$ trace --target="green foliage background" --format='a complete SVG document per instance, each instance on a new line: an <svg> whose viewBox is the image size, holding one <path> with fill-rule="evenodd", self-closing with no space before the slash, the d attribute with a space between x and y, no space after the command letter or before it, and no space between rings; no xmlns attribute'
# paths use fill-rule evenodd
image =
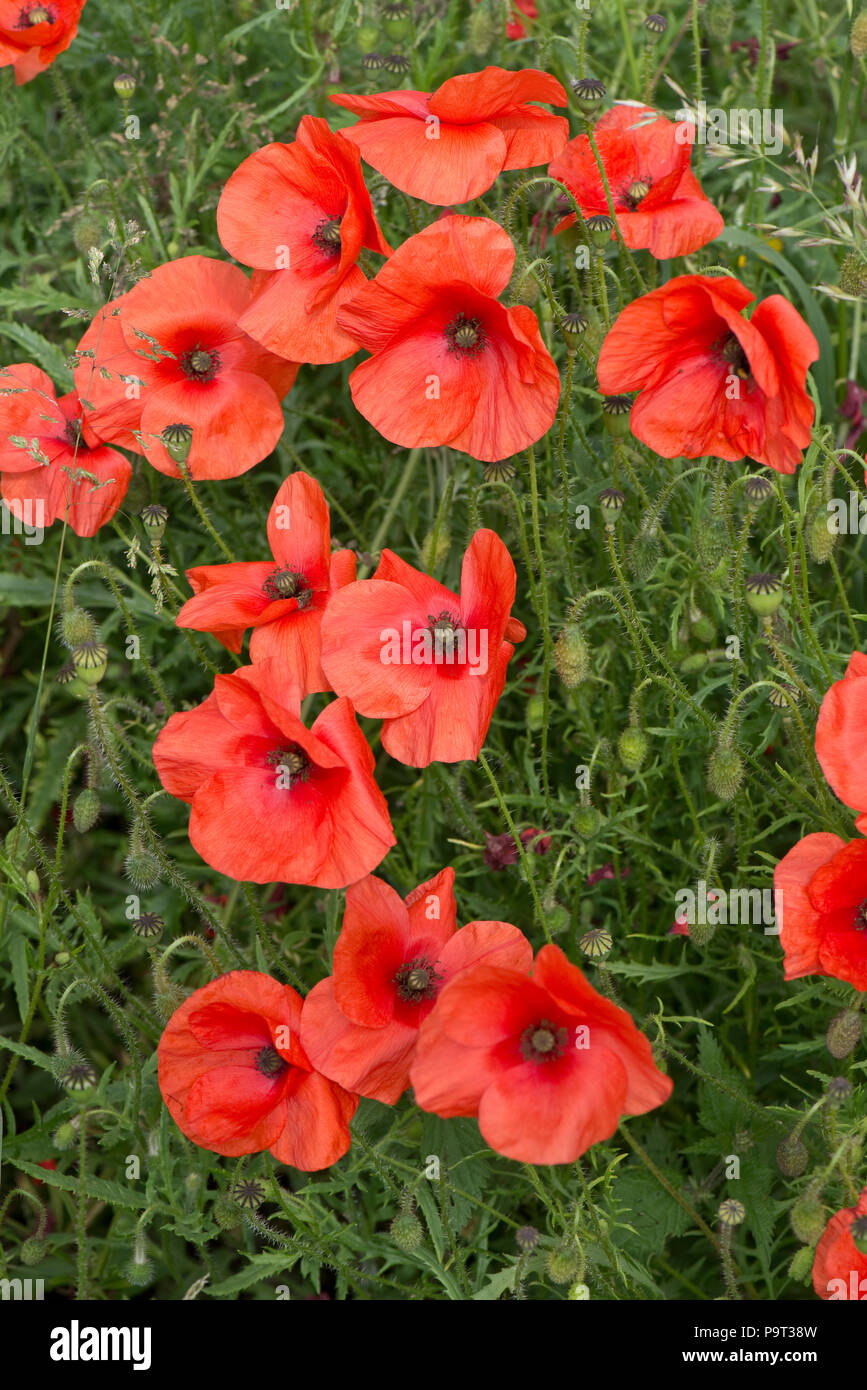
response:
<svg viewBox="0 0 867 1390"><path fill-rule="evenodd" d="M864 1050L834 1062L823 1043L828 1021L854 994L831 980L784 984L778 939L746 924L670 937L676 891L702 879L722 887L770 888L774 864L803 832L829 830L852 837L852 817L828 791L811 750L817 703L864 639L863 540L843 535L830 557L817 549L826 498L863 492L858 454L837 454L848 427L838 412L847 379L863 374L860 301L832 296L846 254L864 255L864 207L846 207L835 159L863 154L863 66L849 52L846 4L734 2L727 36L724 3L672 3L666 37L646 45L640 7L625 0L542 0L529 38L506 40L501 4L433 1L396 24L357 4L88 0L76 42L49 72L21 89L0 71L0 352L5 362L33 360L66 389L79 333L106 297L165 259L195 252L222 257L214 214L222 183L245 156L270 139L290 139L305 112L343 121L328 92L433 86L489 63L601 77L609 99L640 98L649 72L658 105L672 117L687 97L720 107L780 107L789 143L777 158L747 144L722 157L697 147L693 165L727 223L720 240L674 266L635 257L645 280L717 266L736 273L760 298L782 292L810 322L823 352L811 378L818 409L815 440L796 476L772 479L771 497L752 506L742 485L749 465L659 460L631 438L615 448L603 427L592 363L605 329L593 276L578 275L552 230L558 189L520 173L501 177L483 209L509 226L520 251L512 295L533 302L565 380L570 367L558 319L579 308L591 318L557 424L509 481L485 481L483 465L441 448L410 456L381 439L354 410L345 384L352 364L301 368L276 454L240 479L196 486L201 503L238 558L262 558L265 516L281 479L298 467L313 473L330 499L334 539L368 557L386 545L455 588L464 546L479 525L497 530L519 565L517 614L527 625L480 763L410 770L381 753L376 723L364 720L399 841L378 871L404 893L448 863L454 865L460 922L489 917L516 923L540 946L548 934L645 1028L676 1085L671 1101L566 1167L530 1169L488 1151L474 1123L422 1115L407 1095L395 1109L363 1100L348 1156L321 1175L276 1168L265 1154L235 1163L193 1148L170 1121L157 1090L155 1047L165 1016L186 992L240 962L307 989L329 971L343 894L234 884L204 866L186 840L186 809L158 791L149 749L169 710L197 704L234 660L210 638L174 628L186 567L221 559L182 488L141 461L117 523L88 542L56 525L37 548L4 534L0 556L4 853L0 857L0 1078L4 1123L0 1245L6 1274L21 1274L42 1204L53 1220L36 1274L69 1297L180 1299L201 1280L198 1298L344 1297L370 1299L559 1299L584 1280L592 1298L633 1299L812 1298L810 1245L793 1234L790 1211L809 1194L831 1215L866 1184ZM53 680L66 655L53 630L68 576L88 561L73 589L111 650L95 718ZM126 861L132 835L160 858L160 881L139 898L167 924L154 953L129 930ZM496 872L483 862L484 834L508 830L508 821L552 835L552 850ZM394 246L437 215L366 172L385 234ZM785 599L768 632L746 606L743 577L758 570L784 578ZM553 669L555 639L574 620L589 648L588 676L569 690ZM73 1047L99 1071L99 1087L80 1101L58 1086L55 1048ZM736 745L745 776L728 801L708 787L707 764L722 734ZM103 809L86 835L64 823L90 764ZM611 312L637 293L631 269L614 245L605 255ZM157 499L171 513L160 563L152 555L135 513ZM637 773L624 768L616 743L632 717L646 731L650 753ZM776 1148L802 1120L808 1163L798 1178L778 1171ZM365 71L361 60L376 26L376 47L410 59L406 78ZM140 140L129 140L112 79L133 73ZM423 1229L417 1249L400 1249L388 1230L397 1213L415 1210ZM240 1175L267 1180L267 1199L256 1214L231 1201ZM607 928L614 944L604 963L583 958L578 941L591 926ZM621 518L607 531L596 496L612 484L627 494ZM745 1222L722 1239L715 1213L725 1196L744 1203ZM831 1075L847 1075L855 1088L841 1107L820 1103ZM575 774L588 765L597 825L588 827ZM795 160L795 142L820 154L814 173ZM541 1233L533 1251L515 1241L524 1225ZM128 635L140 636L142 660L125 660ZM740 662L724 656L729 635L740 639ZM440 1158L440 1180L426 1177L429 1155ZM607 863L616 876L587 883ZM568 1277L552 1279L551 1254Z"/></svg>

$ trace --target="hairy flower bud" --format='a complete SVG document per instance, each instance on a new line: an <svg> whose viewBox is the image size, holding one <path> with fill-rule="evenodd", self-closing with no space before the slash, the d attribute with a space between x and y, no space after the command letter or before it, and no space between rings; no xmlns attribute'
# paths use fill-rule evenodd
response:
<svg viewBox="0 0 867 1390"><path fill-rule="evenodd" d="M29 1267L37 1265L44 1259L47 1249L47 1242L39 1236L33 1236L24 1241L18 1254L22 1264Z"/></svg>
<svg viewBox="0 0 867 1390"><path fill-rule="evenodd" d="M791 1134L779 1144L776 1153L776 1163L781 1173L785 1176L793 1178L802 1176L808 1167L809 1159L809 1152L799 1136Z"/></svg>
<svg viewBox="0 0 867 1390"><path fill-rule="evenodd" d="M400 1249L408 1253L413 1252L421 1246L424 1240L424 1229L417 1216L409 1212L404 1212L395 1217L389 1226L389 1233L392 1240Z"/></svg>
<svg viewBox="0 0 867 1390"><path fill-rule="evenodd" d="M60 639L67 648L72 649L83 643L96 641L97 635L97 627L91 615L79 606L75 605L70 608L65 609L62 614L58 625Z"/></svg>
<svg viewBox="0 0 867 1390"><path fill-rule="evenodd" d="M826 1047L833 1057L840 1059L848 1057L857 1047L862 1035L863 1019L860 1010L846 1009L837 1014L830 1022L826 1035Z"/></svg>
<svg viewBox="0 0 867 1390"><path fill-rule="evenodd" d="M590 804L577 807L573 815L573 826L580 838L585 839L592 838L600 828L602 818L598 810Z"/></svg>
<svg viewBox="0 0 867 1390"><path fill-rule="evenodd" d="M646 760L648 749L648 740L642 729L634 725L629 725L621 734L618 740L618 753L621 761L626 768L631 771L638 771Z"/></svg>
<svg viewBox="0 0 867 1390"><path fill-rule="evenodd" d="M864 9L855 17L851 27L849 44L851 52L856 59L862 59L867 57L867 9Z"/></svg>
<svg viewBox="0 0 867 1390"><path fill-rule="evenodd" d="M578 1251L573 1247L563 1246L550 1251L546 1263L546 1271L550 1279L557 1284L563 1284L572 1283L582 1269L583 1262Z"/></svg>
<svg viewBox="0 0 867 1390"><path fill-rule="evenodd" d="M829 525L829 518L827 510L823 507L818 507L808 517L806 523L805 537L807 549L811 558L818 563L826 563L831 557L838 542L838 536Z"/></svg>
<svg viewBox="0 0 867 1390"><path fill-rule="evenodd" d="M744 772L743 763L735 747L719 743L711 755L708 765L707 785L715 796L724 801L732 800L743 782Z"/></svg>
<svg viewBox="0 0 867 1390"><path fill-rule="evenodd" d="M91 788L85 788L77 796L73 805L72 812L74 826L79 833L85 833L94 827L102 810L98 794Z"/></svg>
<svg viewBox="0 0 867 1390"><path fill-rule="evenodd" d="M590 650L576 624L567 624L559 634L554 651L555 664L561 680L569 690L577 686L589 675L590 665Z"/></svg>
<svg viewBox="0 0 867 1390"><path fill-rule="evenodd" d="M632 542L627 553L627 561L629 569L636 580L643 583L652 576L660 557L661 547L657 537L645 531L639 531Z"/></svg>
<svg viewBox="0 0 867 1390"><path fill-rule="evenodd" d="M125 860L124 870L126 875L133 887L140 891L147 891L155 886L159 881L161 872L159 862L156 857L151 851L144 849L131 849Z"/></svg>
<svg viewBox="0 0 867 1390"><path fill-rule="evenodd" d="M807 1195L794 1204L790 1212L790 1222L792 1230L798 1240L807 1245L814 1245L826 1226L826 1216L822 1204L813 1197Z"/></svg>

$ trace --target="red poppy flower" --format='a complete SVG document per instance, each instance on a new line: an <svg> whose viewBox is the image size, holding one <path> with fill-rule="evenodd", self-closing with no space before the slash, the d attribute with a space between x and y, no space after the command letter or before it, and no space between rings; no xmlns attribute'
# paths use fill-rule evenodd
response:
<svg viewBox="0 0 867 1390"><path fill-rule="evenodd" d="M593 1144L611 1137L622 1115L642 1114L669 1099L673 1082L656 1068L649 1043L625 1011L599 995L557 946L547 945L538 953L532 973L484 964L465 971L443 989L429 1018L422 1024L410 1077L418 1105L443 1117L476 1116L485 1142L507 1157L532 1164L571 1163Z"/></svg>
<svg viewBox="0 0 867 1390"><path fill-rule="evenodd" d="M856 989L867 990L867 839L847 843L836 835L822 832L807 835L784 856L777 866L774 875L781 943L785 954L785 979L795 979L807 974L829 975L852 984Z"/></svg>
<svg viewBox="0 0 867 1390"><path fill-rule="evenodd" d="M844 677L831 685L824 697L816 725L815 748L817 759L827 780L837 796L847 805L859 811L855 824L862 834L867 833L867 755L864 750L864 730L867 719L867 653L853 652Z"/></svg>
<svg viewBox="0 0 867 1390"><path fill-rule="evenodd" d="M595 124L594 139L606 175L619 228L625 244L632 249L647 249L659 260L689 254L713 240L723 230L724 220L703 192L689 165L694 134L689 123L674 123L647 106L616 105ZM571 190L585 217L610 214L605 187L587 134L574 138L550 165L549 173ZM554 229L559 232L577 221L572 212Z"/></svg>
<svg viewBox="0 0 867 1390"><path fill-rule="evenodd" d="M278 1161L308 1172L328 1167L345 1154L351 1143L349 1125L359 1099L321 1075L311 1064L300 1041L302 1000L295 990L258 971L230 971L194 992L172 1015L158 1045L158 1079L163 1098L178 1127L194 1144L230 1158L268 1150Z"/></svg>
<svg viewBox="0 0 867 1390"><path fill-rule="evenodd" d="M440 219L403 243L379 272L338 315L338 322L374 355L352 372L349 382L355 406L388 441L407 447L449 446L483 461L499 460L530 446L545 434L555 419L560 390L558 370L543 342L533 310L520 304L508 309L496 299L510 280L516 254L508 233L488 219L450 215Z"/></svg>
<svg viewBox="0 0 867 1390"><path fill-rule="evenodd" d="M260 883L283 882L338 888L359 880L378 864L395 841L385 800L373 780L373 755L357 725L350 702L340 698L327 705L309 731L300 721L300 694L288 670L272 659L216 677L214 690L200 706L171 716L152 748L154 763L165 790L191 805L189 841L205 861L229 878Z"/></svg>
<svg viewBox="0 0 867 1390"><path fill-rule="evenodd" d="M99 445L84 417L79 397L74 390L57 399L53 384L45 372L27 362L0 369L0 490L3 500L21 524L46 527L68 516L69 524L78 536L90 537L115 514L126 493L131 475L130 462L116 450Z"/></svg>
<svg viewBox="0 0 867 1390"><path fill-rule="evenodd" d="M484 960L527 973L532 965L532 946L517 928L505 922L475 921L458 930L453 890L454 870L447 868L403 898L387 884L373 875L348 888L342 929L334 950L333 975L317 984L304 1001L301 1041L317 1069L349 1089L392 1105L409 1086L409 1071L421 1023L431 1011L439 991L460 972Z"/></svg>
<svg viewBox="0 0 867 1390"><path fill-rule="evenodd" d="M69 47L76 35L85 0L27 0L0 0L0 67L13 66L17 86L27 83L47 68L57 56Z"/></svg>
<svg viewBox="0 0 867 1390"><path fill-rule="evenodd" d="M532 0L514 0L514 6L511 19L506 24L506 37L514 40L527 37L527 31L521 19L517 18L519 14L532 21L538 17L538 11Z"/></svg>
<svg viewBox="0 0 867 1390"><path fill-rule="evenodd" d="M527 635L523 624L509 616L515 593L515 569L507 548L495 533L484 528L475 534L463 558L460 597L385 549L374 577L349 585L332 595L322 620L322 667L335 692L348 696L360 714L383 719L382 746L392 757L408 765L422 767L434 761L450 762L477 758L505 682L506 669L516 642Z"/></svg>
<svg viewBox="0 0 867 1390"><path fill-rule="evenodd" d="M819 355L815 337L794 307L778 294L761 301L747 321L741 311L756 297L736 279L726 276L684 275L673 279L624 308L603 342L597 369L600 389L606 394L641 391L630 413L633 434L664 458L693 458L708 454L731 462L746 457L785 473L793 473L809 440L815 408L805 388L807 368Z"/></svg>
<svg viewBox="0 0 867 1390"><path fill-rule="evenodd" d="M358 343L336 324L337 309L367 282L357 263L363 246L387 256L391 249L379 229L362 175L360 156L355 146L330 130L324 119L306 116L301 120L294 143L271 143L248 157L229 178L218 203L217 222L220 239L229 254L258 271L253 280L255 298L239 319L243 330L268 350L296 362L327 363L343 360L358 350Z"/></svg>
<svg viewBox="0 0 867 1390"><path fill-rule="evenodd" d="M835 1301L846 1300L867 1301L867 1254L857 1248L852 1233L853 1222L860 1219L867 1227L867 1188L865 1186L855 1207L842 1209L832 1216L817 1244L813 1264L813 1284L816 1294L824 1300Z"/></svg>
<svg viewBox="0 0 867 1390"><path fill-rule="evenodd" d="M268 515L267 532L273 558L267 561L198 566L185 572L195 595L183 605L176 620L178 626L213 633L231 652L241 652L244 631L251 627L250 658L253 663L275 656L291 671L303 695L331 689L320 664L320 626L330 594L356 579L356 554L346 549L331 553L329 510L318 482L299 471L282 482Z"/></svg>
<svg viewBox="0 0 867 1390"><path fill-rule="evenodd" d="M482 71L450 78L432 93L402 90L365 96L343 94L330 96L332 101L362 118L356 125L340 132L360 148L362 158L401 191L435 205L462 204L486 192L504 170L523 169L546 163L565 146L569 132L568 121L532 103L566 106L566 93L557 78L535 69L512 71L489 66Z"/></svg>
<svg viewBox="0 0 867 1390"><path fill-rule="evenodd" d="M157 470L177 478L181 472L167 451L161 436L168 427L179 424L192 427L193 435L187 466L194 480L236 477L269 455L283 431L282 399L294 383L297 366L267 352L243 332L238 323L253 298L250 282L238 267L197 255L165 263L98 314L81 340L75 380L92 428L100 438L144 453Z"/></svg>

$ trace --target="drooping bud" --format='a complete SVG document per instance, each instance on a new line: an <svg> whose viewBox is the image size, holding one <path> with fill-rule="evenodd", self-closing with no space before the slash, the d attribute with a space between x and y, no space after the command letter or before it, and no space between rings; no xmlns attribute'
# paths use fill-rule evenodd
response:
<svg viewBox="0 0 867 1390"><path fill-rule="evenodd" d="M693 541L699 562L708 573L713 573L718 567L728 551L728 539L721 522L715 519L702 522L693 531Z"/></svg>
<svg viewBox="0 0 867 1390"><path fill-rule="evenodd" d="M595 835L601 826L602 818L599 811L589 803L578 807L573 814L573 825L576 832L581 839L590 839Z"/></svg>
<svg viewBox="0 0 867 1390"><path fill-rule="evenodd" d="M741 786L744 776L744 768L743 763L735 747L720 742L709 758L707 779L709 788L713 794L721 800L728 801L733 799Z"/></svg>
<svg viewBox="0 0 867 1390"><path fill-rule="evenodd" d="M65 1121L58 1126L52 1137L53 1146L59 1151L63 1152L72 1149L77 1142L78 1134L78 1126L71 1121Z"/></svg>
<svg viewBox="0 0 867 1390"><path fill-rule="evenodd" d="M546 1271L550 1279L557 1284L565 1284L573 1282L583 1266L583 1262L576 1248L568 1246L562 1246L551 1251L548 1256L546 1263Z"/></svg>
<svg viewBox="0 0 867 1390"><path fill-rule="evenodd" d="M240 1225L240 1214L238 1208L222 1193L216 1197L211 1208L211 1214L216 1224L223 1230L232 1230Z"/></svg>
<svg viewBox="0 0 867 1390"><path fill-rule="evenodd" d="M428 573L432 573L447 558L451 543L451 538L448 531L441 526L437 534L436 528L432 528L423 539L420 549L420 559L422 568Z"/></svg>
<svg viewBox="0 0 867 1390"><path fill-rule="evenodd" d="M415 1251L424 1243L424 1229L417 1216L410 1212L403 1212L394 1218L389 1227L389 1234L393 1242L402 1250L408 1253Z"/></svg>
<svg viewBox="0 0 867 1390"><path fill-rule="evenodd" d="M725 40L730 34L734 19L734 8L731 0L708 0L705 8L701 11L706 31L710 38L720 41Z"/></svg>
<svg viewBox="0 0 867 1390"><path fill-rule="evenodd" d="M710 645L714 640L716 636L716 628L711 618L705 614L699 614L694 620L691 625L691 631L696 640L705 645Z"/></svg>
<svg viewBox="0 0 867 1390"><path fill-rule="evenodd" d="M535 693L529 697L526 707L526 717L527 727L531 730L541 729L544 723L545 711L545 702L543 694Z"/></svg>
<svg viewBox="0 0 867 1390"><path fill-rule="evenodd" d="M846 1058L855 1050L861 1038L863 1025L863 1016L859 1010L847 1009L837 1014L830 1022L826 1035L826 1046L831 1055L838 1059Z"/></svg>
<svg viewBox="0 0 867 1390"><path fill-rule="evenodd" d="M785 1176L793 1178L802 1176L808 1167L809 1159L809 1153L805 1145L797 1134L793 1133L780 1143L776 1152L776 1163L781 1173Z"/></svg>
<svg viewBox="0 0 867 1390"><path fill-rule="evenodd" d="M822 507L817 507L807 519L805 533L806 546L810 557L819 564L826 563L834 552L838 542L838 535L829 524L830 519L827 510Z"/></svg>
<svg viewBox="0 0 867 1390"><path fill-rule="evenodd" d="M77 676L88 686L96 686L102 679L107 669L108 653L107 647L91 639L77 645L72 651L72 662Z"/></svg>
<svg viewBox="0 0 867 1390"><path fill-rule="evenodd" d="M655 570L661 554L661 548L660 543L656 536L645 530L640 530L633 538L627 554L627 561L630 571L637 580L642 583L650 579Z"/></svg>
<svg viewBox="0 0 867 1390"><path fill-rule="evenodd" d="M20 1248L19 1257L24 1266L32 1267L42 1262L47 1252L47 1242L39 1236L32 1236L23 1242Z"/></svg>
<svg viewBox="0 0 867 1390"><path fill-rule="evenodd" d="M101 218L92 212L84 212L74 222L72 228L72 237L77 250L84 256L88 256L92 249L101 247L106 237L106 231Z"/></svg>
<svg viewBox="0 0 867 1390"><path fill-rule="evenodd" d="M561 680L568 689L575 688L588 676L590 668L590 651L577 625L568 623L561 631L555 644L554 655L556 667Z"/></svg>
<svg viewBox="0 0 867 1390"><path fill-rule="evenodd" d="M747 604L754 613L764 618L770 617L779 609L783 596L783 585L781 580L772 574L763 572L750 575L745 582Z"/></svg>
<svg viewBox="0 0 867 1390"><path fill-rule="evenodd" d="M680 663L680 670L683 675L693 675L706 668L709 662L709 658L707 652L696 652L688 654Z"/></svg>
<svg viewBox="0 0 867 1390"><path fill-rule="evenodd" d="M79 606L76 605L63 611L59 623L59 635L64 645L71 649L85 642L95 641L97 637L97 627L91 615Z"/></svg>
<svg viewBox="0 0 867 1390"><path fill-rule="evenodd" d="M161 872L159 862L152 852L143 848L132 848L126 858L124 868L125 874L132 885L139 891L147 891L154 887L159 881Z"/></svg>
<svg viewBox="0 0 867 1390"><path fill-rule="evenodd" d="M101 812L101 805L98 794L91 788L84 788L77 797L73 805L72 812L74 826L79 833L85 833L94 827Z"/></svg>
<svg viewBox="0 0 867 1390"><path fill-rule="evenodd" d="M480 58L486 57L499 35L499 26L494 16L486 6L481 6L476 9L471 18L468 32L469 46L472 52Z"/></svg>
<svg viewBox="0 0 867 1390"><path fill-rule="evenodd" d="M822 1204L815 1198L807 1195L794 1204L790 1212L790 1222L792 1230L798 1240L807 1245L814 1245L826 1226L826 1216Z"/></svg>
<svg viewBox="0 0 867 1390"><path fill-rule="evenodd" d="M867 9L864 9L855 17L851 27L849 44L851 52L856 59L861 59L867 57Z"/></svg>
<svg viewBox="0 0 867 1390"><path fill-rule="evenodd" d="M645 762L648 751L648 740L642 729L635 725L631 725L622 731L618 741L618 753L622 763L630 771L638 771Z"/></svg>
<svg viewBox="0 0 867 1390"><path fill-rule="evenodd" d="M857 298L864 298L867 294L867 262L856 252L850 252L841 262L839 281L840 287L843 292Z"/></svg>

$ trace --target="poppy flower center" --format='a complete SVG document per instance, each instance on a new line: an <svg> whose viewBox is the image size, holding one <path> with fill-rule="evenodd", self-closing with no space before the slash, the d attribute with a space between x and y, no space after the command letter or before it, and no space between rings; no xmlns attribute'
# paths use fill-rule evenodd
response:
<svg viewBox="0 0 867 1390"><path fill-rule="evenodd" d="M392 980L396 985L400 998L412 1003L416 1003L435 998L437 991L437 984L443 976L435 970L435 964L425 957L420 957L401 965Z"/></svg>
<svg viewBox="0 0 867 1390"><path fill-rule="evenodd" d="M342 248L339 219L323 219L317 226L312 235L312 242L323 252L330 255L339 254Z"/></svg>
<svg viewBox="0 0 867 1390"><path fill-rule="evenodd" d="M49 9L41 5L37 5L27 10L22 10L17 27L22 28L35 26L39 24L54 22L54 15Z"/></svg>
<svg viewBox="0 0 867 1390"><path fill-rule="evenodd" d="M286 567L274 571L268 577L263 586L263 591L269 598L276 600L293 598L297 599L299 608L303 608L308 605L312 597L312 591L303 574Z"/></svg>
<svg viewBox="0 0 867 1390"><path fill-rule="evenodd" d="M220 355L215 351L210 351L199 346L184 353L180 359L180 367L189 380L202 383L213 380L221 364Z"/></svg>
<svg viewBox="0 0 867 1390"><path fill-rule="evenodd" d="M641 177L629 185L624 196L630 210L635 211L641 202L649 193L652 180Z"/></svg>
<svg viewBox="0 0 867 1390"><path fill-rule="evenodd" d="M310 774L310 763L304 751L296 743L272 750L267 754L266 762L269 766L278 768L281 776L284 780L283 785L292 788L299 782L306 782Z"/></svg>
<svg viewBox="0 0 867 1390"><path fill-rule="evenodd" d="M729 334L723 343L720 350L723 358L731 366L733 373L743 380L749 379L751 375L751 370L748 358L741 344L734 334Z"/></svg>
<svg viewBox="0 0 867 1390"><path fill-rule="evenodd" d="M276 1079L284 1074L288 1069L289 1064L277 1051L273 1046L266 1045L257 1052L255 1063L258 1070L269 1079Z"/></svg>
<svg viewBox="0 0 867 1390"><path fill-rule="evenodd" d="M484 351L486 344L486 336L480 320L476 318L470 318L459 312L456 317L447 325L444 331L448 344L448 351L463 356L476 356Z"/></svg>
<svg viewBox="0 0 867 1390"><path fill-rule="evenodd" d="M543 1019L525 1030L521 1037L521 1052L525 1061L539 1063L555 1060L563 1054L567 1040L567 1030Z"/></svg>
<svg viewBox="0 0 867 1390"><path fill-rule="evenodd" d="M853 924L855 929L861 931L867 931L867 898L860 903L856 910Z"/></svg>
<svg viewBox="0 0 867 1390"><path fill-rule="evenodd" d="M460 624L448 611L442 611L437 617L428 613L429 629L432 633L459 633L462 629Z"/></svg>
<svg viewBox="0 0 867 1390"><path fill-rule="evenodd" d="M65 440L71 447L76 448L83 447L83 435L81 421L77 419L66 420L63 436Z"/></svg>

